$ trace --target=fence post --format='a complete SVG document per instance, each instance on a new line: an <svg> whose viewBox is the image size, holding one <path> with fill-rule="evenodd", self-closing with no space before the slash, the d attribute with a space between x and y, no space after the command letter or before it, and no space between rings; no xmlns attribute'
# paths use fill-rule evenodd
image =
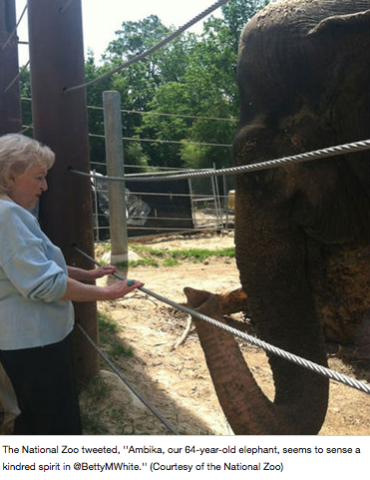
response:
<svg viewBox="0 0 370 480"><path fill-rule="evenodd" d="M19 85L19 81L14 82L13 86L6 91L10 83L15 79L19 72L18 57L18 39L15 34L9 41L10 36L16 25L15 0L0 0L0 101L0 135L10 133L19 132L22 128L21 109ZM8 40L9 44L5 45Z"/></svg>
<svg viewBox="0 0 370 480"><path fill-rule="evenodd" d="M222 177L223 184L223 188L224 200L223 205L225 216L225 229L228 233L229 229L229 221L228 202L228 189L227 184L226 177L224 174Z"/></svg>
<svg viewBox="0 0 370 480"><path fill-rule="evenodd" d="M90 256L94 254L92 203L90 179L75 178L69 171L69 166L87 173L90 169L86 99L86 91L82 90L64 94L65 87L83 84L85 81L81 0L75 0L62 12L61 0L28 0L28 9L33 120L35 138L50 147L56 153L56 162L48 174L49 188L40 201L40 222L44 231L55 244L62 249L68 265L91 269L91 263L72 248L76 245ZM100 372L98 355L79 330L74 331L74 353L79 385L85 385ZM97 302L76 302L74 306L76 319L94 340L98 344Z"/></svg>
<svg viewBox="0 0 370 480"><path fill-rule="evenodd" d="M104 91L103 96L105 134L106 152L107 172L108 176L124 177L124 157L122 139L121 98L119 92L115 91ZM110 221L111 249L111 263L128 262L128 243L125 194L125 182L121 181L108 183Z"/></svg>

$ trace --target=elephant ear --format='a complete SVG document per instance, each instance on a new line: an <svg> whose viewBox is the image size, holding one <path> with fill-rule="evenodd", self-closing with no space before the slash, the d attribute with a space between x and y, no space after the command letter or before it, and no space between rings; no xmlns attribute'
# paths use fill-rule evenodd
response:
<svg viewBox="0 0 370 480"><path fill-rule="evenodd" d="M370 10L366 10L361 12L357 12L352 14L338 15L330 16L321 21L307 33L307 36L310 36L328 32L332 32L333 29L346 29L348 32L348 29L355 29L357 32L359 28L364 27L368 27L370 19Z"/></svg>

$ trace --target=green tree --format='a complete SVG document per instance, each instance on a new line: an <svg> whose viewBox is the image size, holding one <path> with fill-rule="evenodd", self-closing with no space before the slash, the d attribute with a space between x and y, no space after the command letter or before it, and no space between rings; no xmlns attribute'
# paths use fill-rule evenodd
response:
<svg viewBox="0 0 370 480"><path fill-rule="evenodd" d="M269 4L271 0L233 0L222 7L223 19L224 25L228 28L230 40L232 41L232 45L233 51L237 51L240 37L243 28L247 21L251 18L260 10Z"/></svg>
<svg viewBox="0 0 370 480"><path fill-rule="evenodd" d="M186 63L186 69L174 82L159 84L149 105L154 112L167 112L192 116L221 118L226 120L206 120L202 118L190 120L176 118L146 117L138 131L142 134L151 132L152 138L170 139L183 142L181 146L158 145L154 147L158 153L157 159L161 158L162 165L170 166L209 167L215 164L219 167L231 165L231 148L217 145L231 145L235 133L236 123L228 121L238 116L238 97L236 75L237 53L239 38L244 25L257 11L268 3L266 0L235 0L222 8L223 18L211 17L204 25L204 31L190 47ZM204 143L215 144L216 146L196 145Z"/></svg>
<svg viewBox="0 0 370 480"><path fill-rule="evenodd" d="M187 84L192 85L192 78L197 78L198 94L204 100L199 102L199 115L210 116L232 119L237 117L239 104L236 75L237 57L239 40L243 27L252 16L267 4L268 0L235 0L222 7L223 18L212 17L205 23L201 41L198 45L194 55L194 67L187 72L188 77ZM188 145L183 147L181 156L187 166L209 167L213 165L220 167L230 166L232 161L232 153L231 148L218 146L210 147ZM189 139L222 145L232 143L235 133L236 123L230 121L206 122L199 120L193 124L189 132Z"/></svg>
<svg viewBox="0 0 370 480"><path fill-rule="evenodd" d="M147 58L112 76L110 83L111 88L120 91L123 109L138 112L144 112L152 109L151 103L158 88L169 83L176 83L183 76L187 63L191 46L196 43L196 35L188 33L175 40ZM117 38L109 44L104 57L104 69L107 65L111 69L140 54L152 47L171 33L172 29L164 26L157 16L152 15L144 19L136 22L123 22L121 29L116 32ZM137 113L123 113L123 137L142 136L148 139L161 139L163 136L157 136L157 131L151 127L151 122L147 124L144 132L141 127L144 123L144 117ZM163 158L173 158L174 150L178 152L179 148L167 143L147 142L141 142L141 153L154 165L160 165L164 163ZM140 151L136 146L135 152Z"/></svg>
<svg viewBox="0 0 370 480"><path fill-rule="evenodd" d="M144 152L140 144L133 141L134 142L128 142L125 144L124 153L125 173L135 173L133 174L142 173L147 171L148 161L148 156Z"/></svg>
<svg viewBox="0 0 370 480"><path fill-rule="evenodd" d="M20 75L19 79L22 114L23 133L28 136L33 137L33 130L32 126L33 122L32 115L31 89L30 80L30 72L29 68L22 68L20 71Z"/></svg>
<svg viewBox="0 0 370 480"><path fill-rule="evenodd" d="M93 168L99 172L104 174L106 173L105 162L104 120L102 101L102 95L105 90L111 90L112 79L110 77L87 88L87 105L89 138L90 150L90 160ZM103 75L110 70L108 65L96 66L93 52L89 50L85 64L85 76L87 83Z"/></svg>
<svg viewBox="0 0 370 480"><path fill-rule="evenodd" d="M214 166L223 167L231 164L231 148L218 145L231 145L235 133L238 110L238 97L236 77L237 49L241 30L249 18L258 10L267 4L267 0L233 0L222 8L222 18L211 17L205 22L202 35L186 32L146 58L87 88L88 115L90 138L90 154L92 162L105 163L104 121L102 103L102 95L105 90L117 90L121 93L123 137L138 138L138 142L124 140L125 164L180 167L185 166L196 168ZM176 28L165 26L157 16L152 15L137 22L124 22L108 46L101 63L97 64L92 51L88 52L86 63L86 81L96 79L152 47L169 35ZM30 97L29 72L23 72L21 78L22 96ZM24 124L32 123L31 102L23 101ZM98 171L105 174L105 168L97 166ZM211 120L206 118L220 118L225 120Z"/></svg>
<svg viewBox="0 0 370 480"><path fill-rule="evenodd" d="M115 74L87 88L88 117L90 140L90 158L93 166L98 172L106 174L105 161L104 116L103 105L103 91L116 90L120 92L122 105L127 109L134 109L140 107L134 103L127 86L129 81L128 77ZM113 69L115 64L120 64L117 59L99 66L95 66L95 60L92 52L89 52L85 67L85 74L87 82L100 77ZM140 144L129 142L125 142L124 148L125 164L144 166L149 162ZM122 137L133 137L135 134L135 129L141 122L137 115L122 112ZM143 81L143 75L138 75L139 84L142 85Z"/></svg>

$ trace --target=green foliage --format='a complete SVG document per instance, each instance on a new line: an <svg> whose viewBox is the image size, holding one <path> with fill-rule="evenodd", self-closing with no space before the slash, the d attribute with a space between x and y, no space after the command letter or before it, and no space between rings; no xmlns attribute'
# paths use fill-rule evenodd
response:
<svg viewBox="0 0 370 480"><path fill-rule="evenodd" d="M129 357L133 356L133 350L131 346L125 346L122 342L117 335L121 329L121 326L105 313L100 311L98 313L99 334L99 338L101 347L107 350L108 356L115 357L124 356Z"/></svg>
<svg viewBox="0 0 370 480"><path fill-rule="evenodd" d="M129 263L130 267L135 268L133 267L144 266L151 266L157 268L159 267L159 265L157 261L151 258L145 258L147 259L142 259L135 261Z"/></svg>
<svg viewBox="0 0 370 480"><path fill-rule="evenodd" d="M149 247L137 245L132 245L131 248L145 257L145 263L152 257L161 258L164 266L175 266L178 264L178 260L204 261L211 257L224 257L235 258L235 248L229 248L213 250L203 249L172 250L169 251L165 250L153 249Z"/></svg>
<svg viewBox="0 0 370 480"><path fill-rule="evenodd" d="M91 381L80 395L81 421L82 421L83 429L85 434L102 435L107 434L108 430L101 420L103 414L106 414L106 411L101 410L101 404L107 400L111 394L111 389L103 379L99 376L91 380Z"/></svg>
<svg viewBox="0 0 370 480"><path fill-rule="evenodd" d="M236 76L236 70L238 42L242 28L249 18L267 3L265 0L235 0L223 8L224 18L210 18L204 25L204 31L190 47L182 70L175 80L163 81L157 88L151 101L148 106L152 111L182 115L228 119L236 118L238 114L238 98ZM220 120L191 119L172 117L145 116L142 125L137 131L142 135L154 138L171 140L183 143L170 145L156 144L151 147L155 153L156 165L171 166L185 166L191 168L223 167L231 165L231 147L195 145L205 143L220 145L231 145L235 134L236 122ZM171 52L167 52L166 60L170 62Z"/></svg>
<svg viewBox="0 0 370 480"><path fill-rule="evenodd" d="M126 347L126 346L120 343L115 343L108 351L108 355L115 358L122 356L128 357L132 357L134 352L132 347L130 346Z"/></svg>
<svg viewBox="0 0 370 480"><path fill-rule="evenodd" d="M215 250L199 249L179 250L175 250L171 251L171 255L175 258L186 259L192 259L196 261L203 261L211 257L224 257L235 258L235 252L234 248L226 248L224 249Z"/></svg>
<svg viewBox="0 0 370 480"><path fill-rule="evenodd" d="M122 117L122 137L155 140L142 142L124 140L125 164L138 166L207 168L212 166L223 167L231 165L231 147L198 145L205 144L231 145L235 134L238 111L238 95L236 77L237 51L240 34L245 23L261 8L267 4L269 0L233 0L222 8L222 18L209 17L201 34L186 32L146 58L87 88L88 116L90 139L90 154L92 162L105 163L104 121L102 106L102 93L107 90L116 90L120 92L123 112ZM173 32L176 28L165 26L157 16L151 15L139 21L124 21L107 48L101 62L97 64L92 51L88 52L85 66L86 82L99 77L146 51ZM21 76L21 90L23 96L30 97L29 71L25 70ZM30 102L23 102L24 125L32 123ZM194 117L210 117L228 120L209 120ZM106 169L102 165L96 169L104 174ZM140 114L151 111L153 115Z"/></svg>
<svg viewBox="0 0 370 480"><path fill-rule="evenodd" d="M22 114L22 123L25 135L32 137L33 135L33 129L32 127L26 130L25 129L26 127L31 126L33 122L32 115L31 91L30 80L30 72L29 68L24 68L20 70L20 75L19 79L20 89L21 104Z"/></svg>
<svg viewBox="0 0 370 480"><path fill-rule="evenodd" d="M97 401L101 401L109 397L111 393L111 387L109 387L107 383L99 376L95 377L95 379L94 377L88 385L86 390L89 396L94 397Z"/></svg>
<svg viewBox="0 0 370 480"><path fill-rule="evenodd" d="M166 258L163 263L164 266L167 267L173 267L178 265L179 263L177 259L170 258Z"/></svg>
<svg viewBox="0 0 370 480"><path fill-rule="evenodd" d="M232 40L233 50L235 51L238 46L240 35L244 26L250 18L251 18L260 10L269 4L271 0L233 0L222 7L222 11L224 19L225 25L229 30Z"/></svg>
<svg viewBox="0 0 370 480"><path fill-rule="evenodd" d="M149 155L145 154L140 144L135 142L127 142L124 152L125 173L142 173L148 170L147 169L149 159Z"/></svg>
<svg viewBox="0 0 370 480"><path fill-rule="evenodd" d="M103 312L99 311L98 314L99 336L100 343L103 347L106 344L111 341L112 337L120 331L120 326L113 319Z"/></svg>

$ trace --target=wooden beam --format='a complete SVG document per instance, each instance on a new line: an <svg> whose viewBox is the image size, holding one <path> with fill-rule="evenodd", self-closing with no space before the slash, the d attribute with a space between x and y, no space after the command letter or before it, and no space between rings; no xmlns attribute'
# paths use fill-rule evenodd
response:
<svg viewBox="0 0 370 480"><path fill-rule="evenodd" d="M0 97L0 136L9 133L21 132L22 126L19 81L17 80L8 88L12 81L17 78L19 72L18 51L17 38L16 34L12 35L16 26L15 0L0 0Z"/></svg>
<svg viewBox="0 0 370 480"><path fill-rule="evenodd" d="M59 0L28 0L30 57L33 117L35 138L49 146L56 154L56 162L48 176L49 189L43 197L40 206L40 222L43 229L52 241L61 248L68 264L91 269L91 264L77 253L72 247L74 243L89 255L94 257L92 203L91 187L89 178L82 178L71 174L68 170L69 165L86 172L90 170L86 97L84 88L66 95L63 88L85 82L81 0L75 0L63 11L61 7L63 2ZM75 331L75 358L79 382L85 384L99 371L97 354L80 332ZM95 303L75 303L76 321L80 322L91 338L97 343L98 338L97 325L97 312Z"/></svg>

